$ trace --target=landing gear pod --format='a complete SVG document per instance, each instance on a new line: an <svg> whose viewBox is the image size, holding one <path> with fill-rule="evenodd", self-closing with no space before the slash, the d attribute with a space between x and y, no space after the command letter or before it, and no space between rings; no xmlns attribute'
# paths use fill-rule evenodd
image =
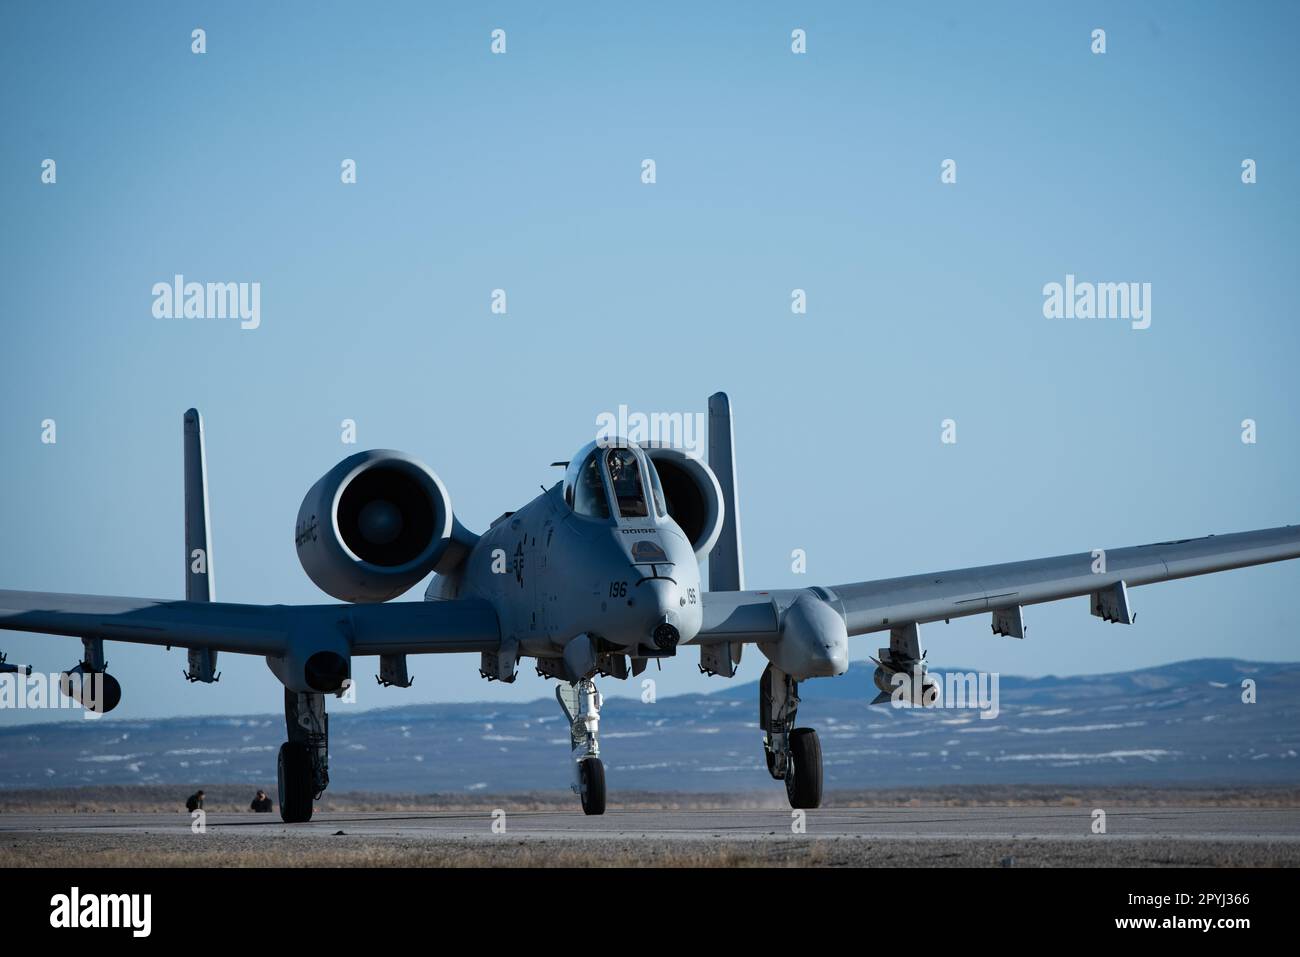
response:
<svg viewBox="0 0 1300 957"><path fill-rule="evenodd" d="M844 620L838 612L814 590L806 590L798 595L781 616L779 640L759 643L760 650L775 667L799 680L842 675L848 670L848 637Z"/></svg>

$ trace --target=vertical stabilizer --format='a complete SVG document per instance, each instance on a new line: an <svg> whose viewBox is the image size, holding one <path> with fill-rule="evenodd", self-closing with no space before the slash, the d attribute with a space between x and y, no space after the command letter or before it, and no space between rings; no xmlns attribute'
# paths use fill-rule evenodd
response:
<svg viewBox="0 0 1300 957"><path fill-rule="evenodd" d="M709 555L709 591L738 591L744 589L743 558L741 542L731 408L728 396L721 391L709 397L708 448L708 464L716 476L723 492L725 515L721 535Z"/></svg>
<svg viewBox="0 0 1300 957"><path fill-rule="evenodd" d="M190 409L184 415L184 477L186 600L194 602L211 602L215 596L208 504L206 463L202 419L197 409ZM192 681L214 682L220 676L215 672L217 652L206 648L190 648L189 653L189 667L185 677Z"/></svg>

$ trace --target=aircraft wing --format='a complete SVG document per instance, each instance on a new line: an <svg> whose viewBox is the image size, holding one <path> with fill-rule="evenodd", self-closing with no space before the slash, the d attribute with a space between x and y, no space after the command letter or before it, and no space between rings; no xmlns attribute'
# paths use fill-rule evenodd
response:
<svg viewBox="0 0 1300 957"><path fill-rule="evenodd" d="M1092 614L1114 621L1132 622L1126 589L1142 585L1300 557L1300 525L1171 541L1017 562L810 589L842 615L849 636L982 613L993 613L994 630L1023 638L1021 606L1075 597L1092 596ZM767 591L706 592L704 596L704 629L695 643L706 644L730 641L770 641L778 637L781 612L806 589L776 589Z"/></svg>
<svg viewBox="0 0 1300 957"><path fill-rule="evenodd" d="M291 635L342 631L349 639L353 655L442 653L496 651L501 641L496 615L488 603L476 600L398 602L380 604L260 605L0 590L0 629L262 655L278 656L286 652Z"/></svg>

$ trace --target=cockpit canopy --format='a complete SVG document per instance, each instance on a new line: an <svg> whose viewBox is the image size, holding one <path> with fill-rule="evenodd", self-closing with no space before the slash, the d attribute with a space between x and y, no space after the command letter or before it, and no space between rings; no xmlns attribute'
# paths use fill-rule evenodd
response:
<svg viewBox="0 0 1300 957"><path fill-rule="evenodd" d="M568 466L564 482L564 500L577 514L599 519L633 520L650 518L652 507L656 516L663 519L667 513L660 479L652 463L639 446L621 439L609 438L591 442L576 454Z"/></svg>

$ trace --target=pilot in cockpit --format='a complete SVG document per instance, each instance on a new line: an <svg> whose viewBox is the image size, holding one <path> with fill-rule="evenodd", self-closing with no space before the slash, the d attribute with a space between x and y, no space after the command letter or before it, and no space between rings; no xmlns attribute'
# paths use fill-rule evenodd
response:
<svg viewBox="0 0 1300 957"><path fill-rule="evenodd" d="M624 517L646 517L647 513L645 499L636 458L631 450L623 448L609 449L606 458L607 466L620 515Z"/></svg>

